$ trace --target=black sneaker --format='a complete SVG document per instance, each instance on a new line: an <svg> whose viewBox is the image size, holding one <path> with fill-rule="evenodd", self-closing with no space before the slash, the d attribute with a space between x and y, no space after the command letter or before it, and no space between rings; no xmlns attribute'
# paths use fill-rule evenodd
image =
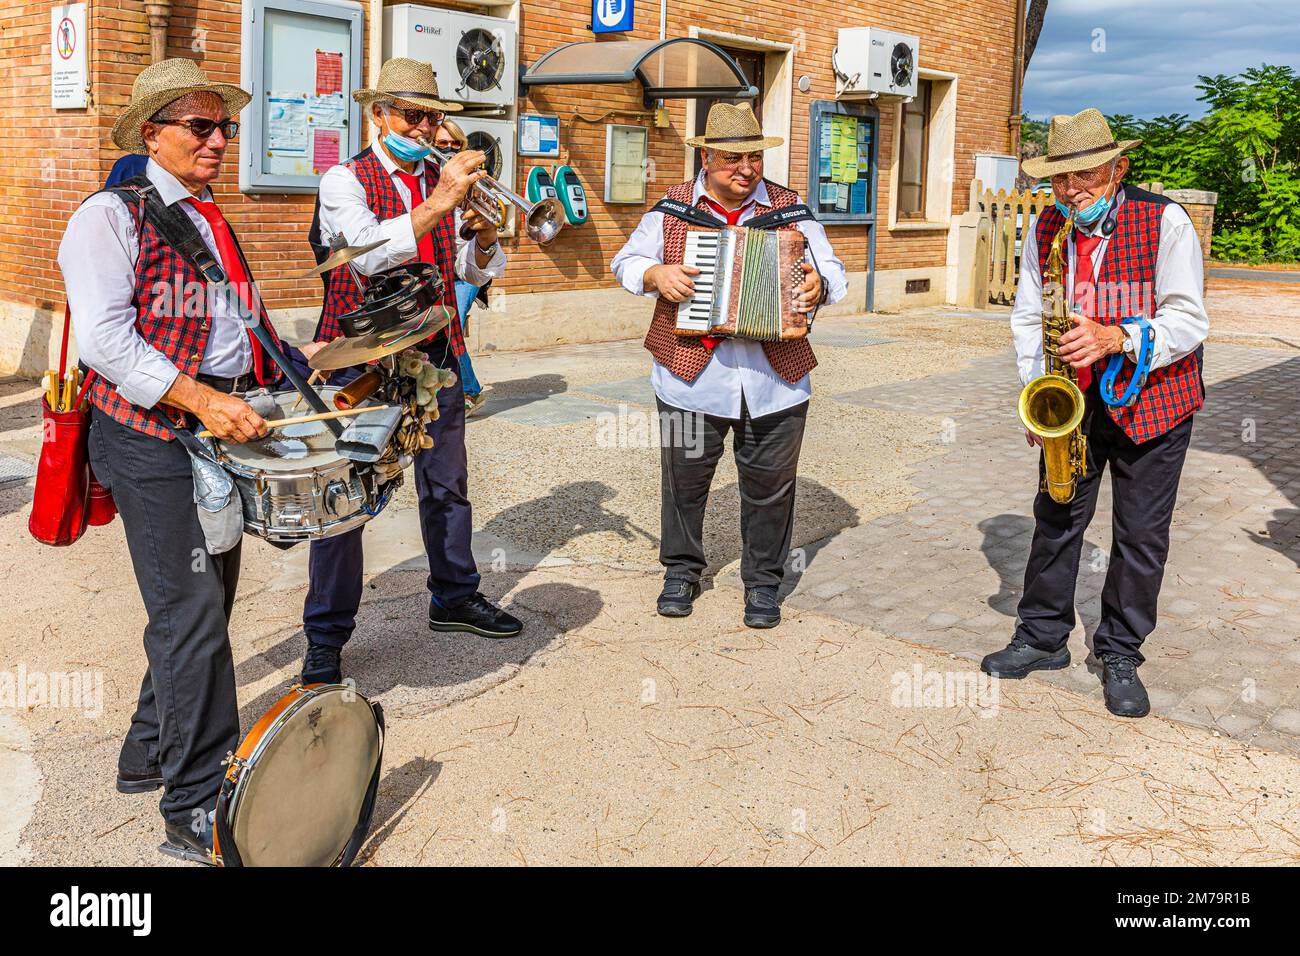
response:
<svg viewBox="0 0 1300 956"><path fill-rule="evenodd" d="M204 815L195 817L197 824L165 822L165 841L158 847L161 853L180 860L211 866L215 865L213 850L214 811L209 811Z"/></svg>
<svg viewBox="0 0 1300 956"><path fill-rule="evenodd" d="M155 765L147 769L142 773L129 772L119 768L116 780L116 791L125 794L138 794L154 791L163 786L164 782L160 766Z"/></svg>
<svg viewBox="0 0 1300 956"><path fill-rule="evenodd" d="M1070 665L1069 647L1064 646L1056 651L1045 651L1033 646L1017 635L1005 649L985 656L981 663L981 670L990 675L1002 679L1022 679L1033 671L1063 669Z"/></svg>
<svg viewBox="0 0 1300 956"><path fill-rule="evenodd" d="M1104 667L1103 678L1104 699L1107 709L1116 716L1138 718L1145 716L1150 712L1149 696L1137 673L1136 659L1115 653L1105 653L1100 657Z"/></svg>
<svg viewBox="0 0 1300 956"><path fill-rule="evenodd" d="M465 601L451 607L442 607L435 601L431 601L429 616L430 629L446 632L467 632L493 638L511 638L519 635L523 629L523 622L494 605L479 592Z"/></svg>
<svg viewBox="0 0 1300 956"><path fill-rule="evenodd" d="M744 625L753 628L769 628L777 626L781 619L778 588L774 586L760 586L746 589L745 594Z"/></svg>
<svg viewBox="0 0 1300 956"><path fill-rule="evenodd" d="M701 594L701 585L697 582L690 582L680 578L669 578L665 580L663 588L657 600L657 613L663 616L679 618L689 616L693 609L693 601Z"/></svg>
<svg viewBox="0 0 1300 956"><path fill-rule="evenodd" d="M313 684L341 684L341 648L309 640L302 668L301 681L304 685Z"/></svg>

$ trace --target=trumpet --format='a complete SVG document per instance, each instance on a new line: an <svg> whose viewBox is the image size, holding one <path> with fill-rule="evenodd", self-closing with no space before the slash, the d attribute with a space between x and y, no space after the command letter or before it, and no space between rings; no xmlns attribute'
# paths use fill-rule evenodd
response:
<svg viewBox="0 0 1300 956"><path fill-rule="evenodd" d="M476 181L465 198L464 207L475 211L499 230L506 224L510 204L519 207L525 217L525 232L531 240L544 245L555 239L565 224L563 209L558 200L552 197L533 203L513 191L488 174ZM440 165L446 165L456 154L436 147L429 139L417 136L416 140L429 149ZM460 231L461 238L469 240L474 231L463 225Z"/></svg>

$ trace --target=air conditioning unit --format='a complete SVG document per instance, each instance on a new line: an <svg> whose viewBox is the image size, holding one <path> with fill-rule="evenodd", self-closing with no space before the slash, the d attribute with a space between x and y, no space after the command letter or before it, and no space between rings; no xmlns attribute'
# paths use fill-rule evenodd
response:
<svg viewBox="0 0 1300 956"><path fill-rule="evenodd" d="M441 97L474 107L506 107L514 103L517 80L517 25L510 20L412 4L404 4L384 8L383 58L408 57L430 63L436 75Z"/></svg>
<svg viewBox="0 0 1300 956"><path fill-rule="evenodd" d="M837 46L833 54L833 66L836 77L838 97L854 96L910 98L916 96L919 62L919 37L873 27L839 28Z"/></svg>

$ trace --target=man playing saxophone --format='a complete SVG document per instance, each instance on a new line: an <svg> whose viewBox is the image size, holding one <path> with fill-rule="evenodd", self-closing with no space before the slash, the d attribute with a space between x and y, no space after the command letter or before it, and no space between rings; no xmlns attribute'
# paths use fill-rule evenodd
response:
<svg viewBox="0 0 1300 956"><path fill-rule="evenodd" d="M981 669L998 678L1022 678L1034 670L1068 667L1068 637L1075 624L1074 597L1084 535L1095 511L1102 473L1109 465L1113 498L1113 539L1092 651L1102 664L1105 705L1117 716L1142 717L1149 711L1148 695L1137 675L1143 641L1154 628L1178 485L1191 436L1193 415L1203 405L1202 347L1209 325L1203 301L1203 260L1199 242L1187 213L1173 201L1123 183L1130 162L1123 154L1141 141L1116 142L1101 112L1089 108L1076 115L1052 118L1046 156L1024 160L1027 175L1050 179L1055 201L1029 232L1011 321L1022 384L1028 385L1022 404L1029 444L1044 446L1043 485L1034 502L1035 525L1015 634L1009 646L984 658ZM1059 439L1047 420L1060 414L1070 391L1060 379L1074 379L1083 400L1079 424ZM1049 386L1060 399L1041 400L1038 412L1024 412L1039 384ZM1081 452L1077 472L1070 463L1071 451ZM1049 374L1043 376L1045 339Z"/></svg>

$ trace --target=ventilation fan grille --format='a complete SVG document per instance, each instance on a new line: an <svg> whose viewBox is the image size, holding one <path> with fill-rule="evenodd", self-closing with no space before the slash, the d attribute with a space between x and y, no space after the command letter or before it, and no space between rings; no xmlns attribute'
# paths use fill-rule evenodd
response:
<svg viewBox="0 0 1300 956"><path fill-rule="evenodd" d="M467 89L482 93L495 88L499 88L505 65L505 57L500 37L492 32L482 28L474 28L464 32L458 43L456 53L456 66L461 78L458 93Z"/></svg>

